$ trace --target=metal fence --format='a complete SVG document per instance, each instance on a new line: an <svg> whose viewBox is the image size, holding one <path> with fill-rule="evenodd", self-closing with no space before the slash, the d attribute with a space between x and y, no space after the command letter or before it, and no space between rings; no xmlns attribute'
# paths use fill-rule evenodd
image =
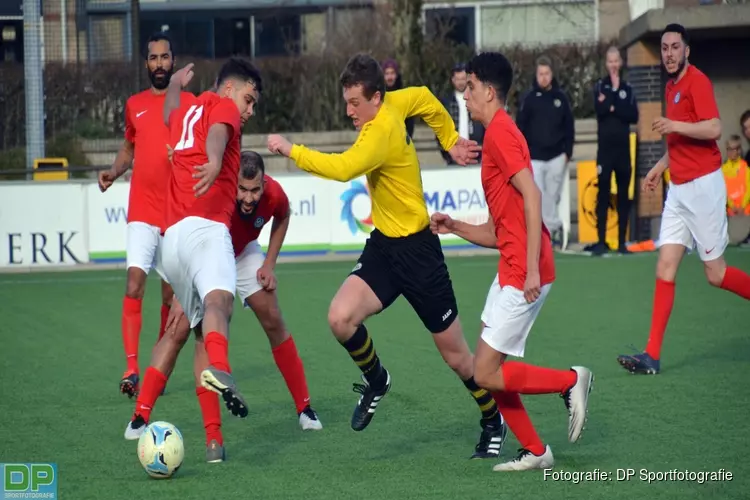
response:
<svg viewBox="0 0 750 500"><path fill-rule="evenodd" d="M111 163L111 141L122 137L125 99L146 84L143 64L139 50L139 0L23 0L22 16L0 11L0 26L2 33L0 68L0 169L0 176L32 167L35 158L66 157L71 166L82 167L70 171L77 176L84 176L87 166Z"/></svg>

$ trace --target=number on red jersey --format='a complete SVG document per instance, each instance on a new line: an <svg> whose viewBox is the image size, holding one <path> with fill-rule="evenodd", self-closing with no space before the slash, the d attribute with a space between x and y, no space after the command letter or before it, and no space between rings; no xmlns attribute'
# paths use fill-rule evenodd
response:
<svg viewBox="0 0 750 500"><path fill-rule="evenodd" d="M183 119L182 130L180 140L175 146L174 150L177 151L189 149L193 147L195 142L194 132L194 128L196 124L201 117L203 112L203 106L192 105L188 110Z"/></svg>

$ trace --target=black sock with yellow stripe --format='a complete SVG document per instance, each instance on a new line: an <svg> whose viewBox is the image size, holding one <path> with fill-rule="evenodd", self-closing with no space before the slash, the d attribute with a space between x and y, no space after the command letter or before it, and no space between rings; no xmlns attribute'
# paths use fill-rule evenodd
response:
<svg viewBox="0 0 750 500"><path fill-rule="evenodd" d="M490 392L479 387L472 376L471 378L463 382L465 386L469 391L479 407L482 413L482 422L488 422L497 419L499 416L497 405Z"/></svg>
<svg viewBox="0 0 750 500"><path fill-rule="evenodd" d="M378 356L375 350L373 342L365 326L360 324L352 337L341 344L347 349L350 356L361 370L370 386L375 389L379 389L385 386L387 378Z"/></svg>

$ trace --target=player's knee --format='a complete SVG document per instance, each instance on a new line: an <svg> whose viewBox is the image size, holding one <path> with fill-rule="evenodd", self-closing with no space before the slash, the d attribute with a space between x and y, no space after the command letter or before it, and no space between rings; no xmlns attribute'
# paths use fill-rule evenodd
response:
<svg viewBox="0 0 750 500"><path fill-rule="evenodd" d="M705 265L704 269L707 280L709 284L713 286L718 288L722 285L724 278L725 271L725 267L720 266L716 265Z"/></svg>
<svg viewBox="0 0 750 500"><path fill-rule="evenodd" d="M147 274L142 269L135 267L129 267L127 271L126 296L133 299L141 299L144 297Z"/></svg>
<svg viewBox="0 0 750 500"><path fill-rule="evenodd" d="M656 271L656 276L659 280L672 282L675 279L679 265L678 261L676 262L670 259L664 258L660 258L657 262Z"/></svg>
<svg viewBox="0 0 750 500"><path fill-rule="evenodd" d="M465 378L472 375L473 367L473 361L472 356L468 353L450 352L443 354L443 358L446 363L456 374L462 378Z"/></svg>
<svg viewBox="0 0 750 500"><path fill-rule="evenodd" d="M145 290L145 284L139 280L135 279L128 279L126 287L126 296L133 299L143 299Z"/></svg>
<svg viewBox="0 0 750 500"><path fill-rule="evenodd" d="M285 328L279 311L270 311L266 314L259 317L259 321L267 337L272 348L278 346L288 338L288 334Z"/></svg>
<svg viewBox="0 0 750 500"><path fill-rule="evenodd" d="M231 316L234 296L230 293L218 290L208 294L204 300L204 304L205 314L218 314L225 317L229 320Z"/></svg>
<svg viewBox="0 0 750 500"><path fill-rule="evenodd" d="M328 321L330 329L337 338L348 338L355 329L357 325L352 311L344 307L334 301L329 309L328 316Z"/></svg>
<svg viewBox="0 0 750 500"><path fill-rule="evenodd" d="M171 308L172 303L174 295L174 294L171 288L163 288L162 291L162 305L167 306L165 307Z"/></svg>
<svg viewBox="0 0 750 500"><path fill-rule="evenodd" d="M497 387L497 381L493 381L493 371L480 364L474 366L474 372L473 376L476 383L480 388L491 391L499 391L504 390L504 387Z"/></svg>

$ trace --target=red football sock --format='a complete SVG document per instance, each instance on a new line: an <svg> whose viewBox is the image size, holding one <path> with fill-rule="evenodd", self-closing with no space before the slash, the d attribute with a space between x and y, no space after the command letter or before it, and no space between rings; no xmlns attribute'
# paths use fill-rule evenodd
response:
<svg viewBox="0 0 750 500"><path fill-rule="evenodd" d="M206 436L206 443L207 447L212 440L216 440L221 445L223 445L223 437L221 431L221 417L220 404L218 394L202 387L196 387L196 393L201 410Z"/></svg>
<svg viewBox="0 0 750 500"><path fill-rule="evenodd" d="M675 283L658 279L657 278L654 297L651 326L648 342L645 351L648 354L655 360L660 360L660 353L666 328L673 308L675 293Z"/></svg>
<svg viewBox="0 0 750 500"><path fill-rule="evenodd" d="M135 373L139 372L138 360L139 338L142 322L142 300L131 298L126 296L123 301L122 318L121 323L123 343L127 361L127 368L128 372Z"/></svg>
<svg viewBox="0 0 750 500"><path fill-rule="evenodd" d="M540 394L563 393L576 383L577 375L574 371L545 368L514 361L504 362L501 368L505 386L505 391L523 394Z"/></svg>
<svg viewBox="0 0 750 500"><path fill-rule="evenodd" d="M228 359L228 342L225 336L217 332L210 332L205 337L204 343L210 365L220 370L228 372L231 372Z"/></svg>
<svg viewBox="0 0 750 500"><path fill-rule="evenodd" d="M157 369L153 367L148 367L145 373L137 399L135 413L141 415L147 423L156 401L163 391L167 381L167 376Z"/></svg>
<svg viewBox="0 0 750 500"><path fill-rule="evenodd" d="M277 347L272 349L274 359L287 385L289 391L294 401L298 413L300 413L308 406L310 401L307 383L303 364L300 358L293 338L291 336Z"/></svg>
<svg viewBox="0 0 750 500"><path fill-rule="evenodd" d="M732 292L747 300L750 300L750 277L740 269L732 267L727 267L725 273L721 286L722 289Z"/></svg>
<svg viewBox="0 0 750 500"><path fill-rule="evenodd" d="M164 336L165 330L170 310L169 306L162 304L161 309L161 314L160 327L158 337L159 341Z"/></svg>
<svg viewBox="0 0 750 500"><path fill-rule="evenodd" d="M546 448L537 433L523 405L519 394L512 392L493 392L492 395L508 427L516 437L523 448L530 451L537 456L541 455L545 452Z"/></svg>

